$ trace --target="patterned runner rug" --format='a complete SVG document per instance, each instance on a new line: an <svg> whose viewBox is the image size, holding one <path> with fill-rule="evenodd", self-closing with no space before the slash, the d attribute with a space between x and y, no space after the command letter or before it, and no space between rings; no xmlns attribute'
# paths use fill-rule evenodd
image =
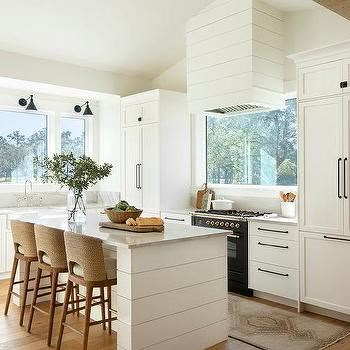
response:
<svg viewBox="0 0 350 350"><path fill-rule="evenodd" d="M350 324L345 323L339 324L329 321L325 321L313 318L309 316L267 305L231 294L228 295L229 304L229 336L265 350L321 350L326 348L344 338L350 334Z"/></svg>

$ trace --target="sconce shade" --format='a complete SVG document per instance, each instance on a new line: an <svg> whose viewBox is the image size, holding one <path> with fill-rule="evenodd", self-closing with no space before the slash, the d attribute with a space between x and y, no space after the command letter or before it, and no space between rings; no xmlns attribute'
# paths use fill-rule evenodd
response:
<svg viewBox="0 0 350 350"><path fill-rule="evenodd" d="M89 106L89 102L87 102L86 105L85 112L84 110L83 115L89 115L89 116L93 115L93 114Z"/></svg>
<svg viewBox="0 0 350 350"><path fill-rule="evenodd" d="M92 116L93 114L93 113L90 108L89 106L89 102L87 100L83 105L79 106L81 105L75 105L74 110L76 113L80 113L82 109L83 106L86 105L85 109L83 113L83 115L88 116Z"/></svg>
<svg viewBox="0 0 350 350"><path fill-rule="evenodd" d="M23 98L19 99L19 105L23 107L27 105L26 109L27 110L34 110L36 111L37 109L33 101L33 95L30 95L27 99ZM29 103L27 106L28 101L29 99Z"/></svg>

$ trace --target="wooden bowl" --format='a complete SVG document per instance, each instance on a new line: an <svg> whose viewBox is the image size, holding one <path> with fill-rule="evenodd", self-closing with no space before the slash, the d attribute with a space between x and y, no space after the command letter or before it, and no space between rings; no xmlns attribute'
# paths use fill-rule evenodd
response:
<svg viewBox="0 0 350 350"><path fill-rule="evenodd" d="M106 214L110 220L111 221L115 223L124 223L130 218L131 218L135 219L141 215L142 211L143 210L131 211L118 211L113 209L115 208L106 208L105 210Z"/></svg>

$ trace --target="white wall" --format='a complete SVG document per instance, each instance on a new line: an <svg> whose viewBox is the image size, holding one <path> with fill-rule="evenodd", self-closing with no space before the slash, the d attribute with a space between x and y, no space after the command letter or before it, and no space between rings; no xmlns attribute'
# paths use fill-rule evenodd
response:
<svg viewBox="0 0 350 350"><path fill-rule="evenodd" d="M187 78L186 59L183 59L172 66L166 70L161 74L157 77L152 80L152 87L155 88L185 92L187 91Z"/></svg>
<svg viewBox="0 0 350 350"><path fill-rule="evenodd" d="M147 90L151 88L151 80L142 79L120 75L110 72L105 72L69 64L12 53L0 51L0 77L5 77L24 80L51 84L68 87L114 94L123 96Z"/></svg>
<svg viewBox="0 0 350 350"><path fill-rule="evenodd" d="M309 50L350 39L350 21L321 6L319 9L304 11L290 12L285 14L285 50L286 56L293 53ZM286 93L296 89L295 84L295 63L286 58L285 71L285 85Z"/></svg>

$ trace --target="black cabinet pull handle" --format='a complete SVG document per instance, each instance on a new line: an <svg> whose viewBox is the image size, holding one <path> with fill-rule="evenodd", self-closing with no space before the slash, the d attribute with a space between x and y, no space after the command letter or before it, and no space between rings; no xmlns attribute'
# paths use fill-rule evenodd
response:
<svg viewBox="0 0 350 350"><path fill-rule="evenodd" d="M346 191L347 193L346 186L346 163L348 159L349 158L344 158L343 165L343 191L344 199L348 199L347 195Z"/></svg>
<svg viewBox="0 0 350 350"><path fill-rule="evenodd" d="M258 230L262 231L273 232L286 234L290 232L288 231L279 230L267 229L258 227Z"/></svg>
<svg viewBox="0 0 350 350"><path fill-rule="evenodd" d="M258 267L258 271L267 273L281 276L286 277L290 276L288 275L290 274L285 274L276 272L263 269L259 268Z"/></svg>
<svg viewBox="0 0 350 350"><path fill-rule="evenodd" d="M258 245L265 246L273 247L278 248L288 249L290 247L288 246L284 246L272 244L268 244L260 242L258 242Z"/></svg>
<svg viewBox="0 0 350 350"><path fill-rule="evenodd" d="M168 217L166 217L163 219L169 220L183 222L185 221L185 219L181 219Z"/></svg>
<svg viewBox="0 0 350 350"><path fill-rule="evenodd" d="M136 164L135 167L135 186L137 190L138 188L138 164Z"/></svg>
<svg viewBox="0 0 350 350"><path fill-rule="evenodd" d="M142 189L141 182L141 168L142 164L140 162L138 165L138 172L139 176L138 174L139 180L139 187L137 188Z"/></svg>
<svg viewBox="0 0 350 350"><path fill-rule="evenodd" d="M341 238L326 236L325 234L323 237L326 239L332 240L336 240L341 241L350 242L350 239Z"/></svg>
<svg viewBox="0 0 350 350"><path fill-rule="evenodd" d="M138 117L138 121L141 122L142 121L142 117Z"/></svg>
<svg viewBox="0 0 350 350"><path fill-rule="evenodd" d="M341 162L342 158L338 158L338 165L337 180L337 184L338 198L341 199L342 197L340 193L340 170Z"/></svg>

